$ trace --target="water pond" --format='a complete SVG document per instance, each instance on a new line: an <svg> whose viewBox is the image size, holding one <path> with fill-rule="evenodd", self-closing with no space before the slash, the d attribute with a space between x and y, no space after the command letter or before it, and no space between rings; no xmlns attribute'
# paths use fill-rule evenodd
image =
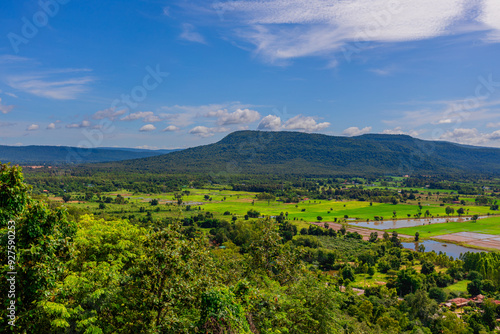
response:
<svg viewBox="0 0 500 334"><path fill-rule="evenodd" d="M455 259L459 258L461 253L471 252L475 253L483 251L480 250L466 247L450 243L436 241L434 240L425 240L417 243L411 242L403 242L402 244L404 248L411 249L417 251L420 244L423 244L425 248L425 252L435 251L438 255L440 252L445 253L449 256L451 256Z"/></svg>
<svg viewBox="0 0 500 334"><path fill-rule="evenodd" d="M395 229L401 228L418 226L432 224L450 222L463 222L467 221L471 219L470 217L439 217L437 218L430 218L408 219L401 219L378 221L370 221L350 222L349 225L364 227L382 230ZM480 219L484 218L488 216L482 216L478 218Z"/></svg>

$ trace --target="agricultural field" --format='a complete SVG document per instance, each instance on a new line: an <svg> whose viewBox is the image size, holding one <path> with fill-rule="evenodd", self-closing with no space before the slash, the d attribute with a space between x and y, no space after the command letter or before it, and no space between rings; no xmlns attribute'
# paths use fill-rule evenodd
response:
<svg viewBox="0 0 500 334"><path fill-rule="evenodd" d="M412 235L414 236L417 231L422 239L436 237L443 235L462 232L474 232L478 233L500 235L500 216L491 217L477 220L478 221L453 222L438 224L432 224L420 226L397 229L398 233Z"/></svg>
<svg viewBox="0 0 500 334"><path fill-rule="evenodd" d="M92 213L99 214L103 213L119 215L125 213L140 212L141 206L145 210L156 209L155 216L162 218L167 217L190 216L197 210L209 211L216 217L221 217L227 212L241 218L250 210L256 210L263 216L275 216L281 213L288 214L288 219L300 222L311 222L318 221L318 215L324 222L343 221L347 219L360 221L373 220L376 215L385 219L400 219L412 217L420 211L424 212L429 210L431 216L439 217L446 216L445 207L422 200L422 210L417 203L409 204L404 203L392 204L350 200L320 200L306 199L296 203L285 203L274 200L258 200L255 193L251 192L233 191L225 189L186 189L179 206L175 193L153 194L132 194L125 191L104 193L100 196L115 198L119 194L126 200L124 204L105 203L105 209L99 209L100 203L93 201L71 200L77 198L82 194L74 194L68 203L68 205L83 209L89 209ZM488 206L464 205L449 205L457 210L460 206L468 210L467 215L492 213ZM158 204L154 209L150 203L154 199L158 200ZM48 197L55 201L62 201L61 197ZM191 212L185 210L189 205Z"/></svg>

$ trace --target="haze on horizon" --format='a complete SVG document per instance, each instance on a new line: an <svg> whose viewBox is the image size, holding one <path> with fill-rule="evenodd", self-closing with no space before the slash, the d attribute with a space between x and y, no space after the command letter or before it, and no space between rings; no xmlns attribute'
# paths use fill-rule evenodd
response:
<svg viewBox="0 0 500 334"><path fill-rule="evenodd" d="M0 145L49 145L156 148L184 148L215 142L231 132L242 129L281 130L352 136L368 133L406 134L422 139L443 140L472 145L500 147L500 1L443 0L438 2L427 0L364 0L342 1L337 0L161 1L106 1L30 0L1 3L0 82Z"/></svg>

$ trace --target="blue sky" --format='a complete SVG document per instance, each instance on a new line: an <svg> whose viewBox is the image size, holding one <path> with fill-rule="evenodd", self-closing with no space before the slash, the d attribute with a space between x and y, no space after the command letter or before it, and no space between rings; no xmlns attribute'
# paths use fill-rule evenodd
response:
<svg viewBox="0 0 500 334"><path fill-rule="evenodd" d="M500 2L496 0L469 1L459 0L344 0L188 1L95 1L59 0L23 1L8 0L0 2L0 145L60 145L94 147L184 148L215 142L232 131L247 129L299 131L351 136L367 133L408 134L422 139L444 140L466 144L500 147Z"/></svg>

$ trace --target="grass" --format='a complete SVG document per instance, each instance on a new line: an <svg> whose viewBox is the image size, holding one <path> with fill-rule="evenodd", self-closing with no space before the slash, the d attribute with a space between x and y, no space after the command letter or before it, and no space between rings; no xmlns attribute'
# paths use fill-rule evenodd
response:
<svg viewBox="0 0 500 334"><path fill-rule="evenodd" d="M498 216L482 219L475 222L470 221L462 222L453 222L427 225L404 228L397 229L398 233L410 235L415 235L416 232L419 232L420 238L428 238L448 234L462 232L474 232L487 234L500 235L500 217Z"/></svg>
<svg viewBox="0 0 500 334"><path fill-rule="evenodd" d="M377 284L377 282L379 282L386 283L388 279L387 275L379 272L377 272L372 276L367 275L369 274L356 274L355 279L355 281L351 283L351 287L363 289L367 287L369 287L380 286L384 284Z"/></svg>
<svg viewBox="0 0 500 334"><path fill-rule="evenodd" d="M450 292L462 293L466 293L467 291L467 284L472 281L466 280L462 280L445 288L445 291L449 293Z"/></svg>

